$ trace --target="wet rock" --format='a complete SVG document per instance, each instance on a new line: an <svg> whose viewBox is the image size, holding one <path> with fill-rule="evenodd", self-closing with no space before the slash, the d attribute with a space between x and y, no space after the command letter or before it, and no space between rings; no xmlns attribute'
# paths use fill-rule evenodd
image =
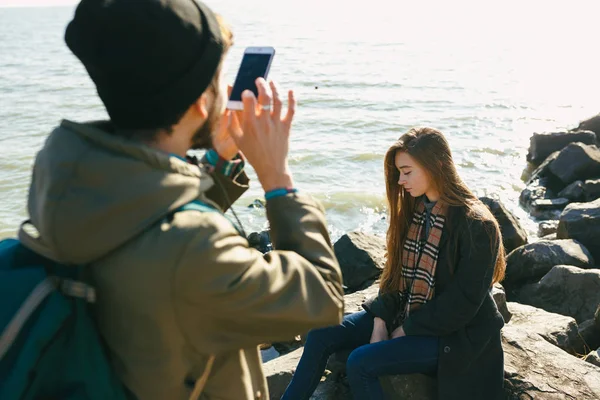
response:
<svg viewBox="0 0 600 400"><path fill-rule="evenodd" d="M578 142L589 144L594 144L596 141L596 136L593 132L587 131L579 131L575 132L561 132L539 133L534 133L530 140L530 145L527 157L527 161L538 164L544 161L553 152L561 150L571 143Z"/></svg>
<svg viewBox="0 0 600 400"><path fill-rule="evenodd" d="M578 353L582 353L586 349L592 349L600 347L600 328L597 327L594 320L590 319L579 324L578 331L581 338L585 345L584 349L583 349Z"/></svg>
<svg viewBox="0 0 600 400"><path fill-rule="evenodd" d="M557 237L561 239L566 239L568 238L576 240L585 246L590 252L596 261L600 263L600 198L594 201L586 203L572 203L565 208L559 218L559 224L557 230Z"/></svg>
<svg viewBox="0 0 600 400"><path fill-rule="evenodd" d="M600 303L600 269L590 269L586 270L572 266L556 265L539 282L523 286L519 293L519 299L521 303L544 309L546 311L573 317L579 323L592 319L597 308Z"/></svg>
<svg viewBox="0 0 600 400"><path fill-rule="evenodd" d="M556 240L557 238L557 234L555 233L551 233L553 234L549 234L539 238L541 239L539 240L544 240L549 241Z"/></svg>
<svg viewBox="0 0 600 400"><path fill-rule="evenodd" d="M578 180L591 179L597 178L600 174L600 149L595 145L587 145L580 143L571 143L561 151L557 158L550 164L549 169L552 174L558 177L566 185Z"/></svg>
<svg viewBox="0 0 600 400"><path fill-rule="evenodd" d="M594 321L597 329L600 330L600 305L599 305L594 315Z"/></svg>
<svg viewBox="0 0 600 400"><path fill-rule="evenodd" d="M590 179L585 181L577 180L570 184L557 195L566 198L571 202L590 202L600 198L600 179Z"/></svg>
<svg viewBox="0 0 600 400"><path fill-rule="evenodd" d="M519 222L519 221L499 200L486 197L480 197L480 199L490 210L497 220L499 224L503 239L503 243L506 250L508 252L527 243L527 234Z"/></svg>
<svg viewBox="0 0 600 400"><path fill-rule="evenodd" d="M550 220L548 221L544 221L539 224L538 229L538 235L539 237L543 237L551 234L556 233L559 221L557 220Z"/></svg>
<svg viewBox="0 0 600 400"><path fill-rule="evenodd" d="M505 391L506 399L515 400L529 399L544 400L567 399L600 399L600 370L595 366L569 354L549 343L539 335L517 326L509 324L502 331L502 339L505 356Z"/></svg>
<svg viewBox="0 0 600 400"><path fill-rule="evenodd" d="M573 130L574 131L580 131L585 130L595 132L596 135L598 140L600 141L600 114L598 114L588 119L584 120L579 123L578 127Z"/></svg>
<svg viewBox="0 0 600 400"><path fill-rule="evenodd" d="M583 201L590 202L600 198L600 179L593 180L587 180L583 183L582 187L584 195L583 196Z"/></svg>
<svg viewBox="0 0 600 400"><path fill-rule="evenodd" d="M510 322L511 318L512 318L512 314L508 308L507 305L506 293L502 285L495 283L492 289L493 298L501 315L506 323Z"/></svg>
<svg viewBox="0 0 600 400"><path fill-rule="evenodd" d="M600 367L600 348L596 350L589 353L583 360L587 362L598 367Z"/></svg>
<svg viewBox="0 0 600 400"><path fill-rule="evenodd" d="M546 158L531 174L525 183L529 184L536 180L542 178L552 178L553 176L549 170L549 166L559 155L560 151L555 151Z"/></svg>
<svg viewBox="0 0 600 400"><path fill-rule="evenodd" d="M571 317L549 312L539 308L514 302L508 302L508 308L512 314L511 325L516 325L525 329L529 332L538 334L550 343L574 355L583 349L583 342L579 334L578 326L575 320Z"/></svg>
<svg viewBox="0 0 600 400"><path fill-rule="evenodd" d="M339 239L334 245L334 250L342 271L344 284L350 291L354 291L362 289L368 284L379 277L385 265L385 257L386 245L385 240L379 237L361 232L350 232Z"/></svg>
<svg viewBox="0 0 600 400"><path fill-rule="evenodd" d="M577 202L583 200L584 196L583 181L577 180L570 184L557 194L559 197L566 198L572 202Z"/></svg>
<svg viewBox="0 0 600 400"><path fill-rule="evenodd" d="M532 202L530 208L530 212L533 217L541 219L548 219L557 218L560 216L560 212L569 204L569 200L565 198L556 198L552 199L538 199Z"/></svg>
<svg viewBox="0 0 600 400"><path fill-rule="evenodd" d="M556 197L555 192L546 187L547 179L545 178L541 178L535 180L526 187L521 193L519 198L519 202L521 206L527 210L531 210L531 206L534 201L542 199L551 199Z"/></svg>
<svg viewBox="0 0 600 400"><path fill-rule="evenodd" d="M255 199L252 203L248 205L248 208L253 208L262 209L266 208L266 204L265 200L259 199Z"/></svg>
<svg viewBox="0 0 600 400"><path fill-rule="evenodd" d="M272 251L273 249L269 231L263 231L259 232L253 232L249 234L247 239L249 243L250 247L252 247L262 252L263 254Z"/></svg>
<svg viewBox="0 0 600 400"><path fill-rule="evenodd" d="M506 270L506 276L504 282L505 286L517 283L531 282L536 281L548 273L555 265L571 265L583 268L592 268L594 265L594 260L589 251L580 243L574 240L555 240L551 241L541 240L540 241L525 245L508 254L506 260L507 265Z"/></svg>

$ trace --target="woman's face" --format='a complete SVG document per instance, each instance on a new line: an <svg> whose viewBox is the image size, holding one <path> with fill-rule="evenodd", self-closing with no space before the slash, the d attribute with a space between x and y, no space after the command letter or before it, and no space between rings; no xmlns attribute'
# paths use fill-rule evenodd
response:
<svg viewBox="0 0 600 400"><path fill-rule="evenodd" d="M398 184L403 187L405 191L413 197L418 197L425 194L430 201L438 201L439 195L434 187L431 179L424 168L406 152L398 151L395 156L395 164L400 174Z"/></svg>

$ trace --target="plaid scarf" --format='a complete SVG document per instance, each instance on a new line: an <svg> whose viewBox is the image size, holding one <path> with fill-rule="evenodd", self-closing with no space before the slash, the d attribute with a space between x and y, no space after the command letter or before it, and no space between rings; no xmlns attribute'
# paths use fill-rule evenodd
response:
<svg viewBox="0 0 600 400"><path fill-rule="evenodd" d="M403 248L402 257L402 277L400 291L404 300L404 306L400 312L399 318L400 322L409 316L410 312L415 310L421 305L433 298L435 289L435 274L439 251L439 245L446 218L447 207L438 201L433 207L430 214L430 228L428 237L425 237L425 220L427 215L423 201L421 198L417 203Z"/></svg>

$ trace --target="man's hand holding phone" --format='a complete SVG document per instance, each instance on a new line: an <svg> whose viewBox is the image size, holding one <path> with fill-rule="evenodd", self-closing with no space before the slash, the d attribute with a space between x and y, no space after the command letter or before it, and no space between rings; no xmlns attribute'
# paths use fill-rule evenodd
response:
<svg viewBox="0 0 600 400"><path fill-rule="evenodd" d="M233 140L255 170L259 180L265 192L278 188L293 187L293 182L287 159L289 148L289 138L296 105L293 91L288 91L288 110L282 119L282 111L283 105L277 85L271 81L268 86L264 78L257 78L256 83L258 91L258 98L249 90L245 90L242 94L243 111L227 111L228 125L228 131Z"/></svg>

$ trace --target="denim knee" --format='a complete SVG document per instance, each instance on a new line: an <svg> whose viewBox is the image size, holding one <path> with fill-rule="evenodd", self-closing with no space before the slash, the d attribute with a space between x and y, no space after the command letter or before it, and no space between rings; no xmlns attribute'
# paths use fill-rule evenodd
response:
<svg viewBox="0 0 600 400"><path fill-rule="evenodd" d="M346 372L349 377L357 377L365 374L366 366L364 362L365 358L364 356L365 348L358 348L351 352L347 360L346 365Z"/></svg>
<svg viewBox="0 0 600 400"><path fill-rule="evenodd" d="M305 343L305 347L312 347L316 346L325 350L330 347L329 340L335 340L327 330L327 328L322 328L320 329L314 329L308 332Z"/></svg>

